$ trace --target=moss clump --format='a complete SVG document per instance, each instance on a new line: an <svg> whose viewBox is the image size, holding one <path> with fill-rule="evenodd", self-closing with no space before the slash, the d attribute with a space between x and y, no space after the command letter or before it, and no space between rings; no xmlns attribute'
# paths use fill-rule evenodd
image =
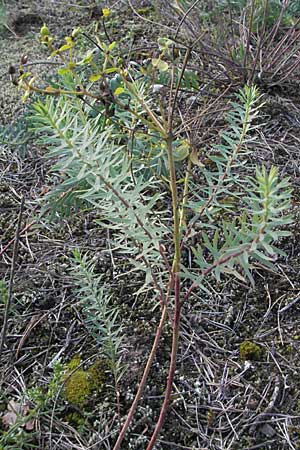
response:
<svg viewBox="0 0 300 450"><path fill-rule="evenodd" d="M257 360L261 359L263 353L261 347L256 344L248 340L241 343L239 348L240 358L243 360Z"/></svg>
<svg viewBox="0 0 300 450"><path fill-rule="evenodd" d="M69 373L80 366L81 362L81 358L79 354L75 354L72 359L67 363L66 367L66 371Z"/></svg>
<svg viewBox="0 0 300 450"><path fill-rule="evenodd" d="M70 412L65 416L65 420L69 423L77 427L77 428L82 426L85 424L85 420L83 416L80 413L76 412Z"/></svg>
<svg viewBox="0 0 300 450"><path fill-rule="evenodd" d="M81 407L83 406L90 396L92 392L91 384L88 378L88 374L83 370L80 369L75 372L66 380L64 392L65 397L68 402Z"/></svg>
<svg viewBox="0 0 300 450"><path fill-rule="evenodd" d="M81 360L80 355L75 355L66 366L66 372L64 392L64 398L70 403L79 407L83 407L91 397L94 392L100 392L104 385L106 376L107 364L104 360L97 360L91 365L89 369L85 370L79 367L76 371L75 369L80 366Z"/></svg>
<svg viewBox="0 0 300 450"><path fill-rule="evenodd" d="M88 376L90 381L93 386L94 389L99 391L99 389L102 389L106 379L106 373L109 369L109 365L107 361L105 360L97 359L89 368L87 371Z"/></svg>

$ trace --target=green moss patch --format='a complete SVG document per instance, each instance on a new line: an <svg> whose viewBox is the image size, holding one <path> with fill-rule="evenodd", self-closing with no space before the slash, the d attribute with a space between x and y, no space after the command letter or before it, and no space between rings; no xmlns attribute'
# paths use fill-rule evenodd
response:
<svg viewBox="0 0 300 450"><path fill-rule="evenodd" d="M81 359L79 355L75 355L66 366L66 374L64 390L64 398L71 404L82 407L88 403L94 393L101 392L105 384L107 367L105 360L98 359L86 370L80 367Z"/></svg>
<svg viewBox="0 0 300 450"><path fill-rule="evenodd" d="M243 360L260 360L262 356L263 352L262 348L256 344L248 340L241 343L239 348L240 358Z"/></svg>

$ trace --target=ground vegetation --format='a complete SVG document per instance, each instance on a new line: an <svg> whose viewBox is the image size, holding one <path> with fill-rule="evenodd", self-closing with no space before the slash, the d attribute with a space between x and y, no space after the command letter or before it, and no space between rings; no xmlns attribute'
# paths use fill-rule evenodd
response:
<svg viewBox="0 0 300 450"><path fill-rule="evenodd" d="M0 448L7 449L203 449L298 449L300 441L299 354L299 170L300 106L299 12L298 1L205 1L177 0L89 2L48 2L2 2L0 26L2 59L1 65L0 192L1 209L0 288L2 325L1 342Z"/></svg>

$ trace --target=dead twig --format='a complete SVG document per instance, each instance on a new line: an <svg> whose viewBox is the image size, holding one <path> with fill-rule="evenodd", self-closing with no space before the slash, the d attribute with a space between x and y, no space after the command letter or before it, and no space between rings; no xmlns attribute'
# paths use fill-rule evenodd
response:
<svg viewBox="0 0 300 450"><path fill-rule="evenodd" d="M18 218L16 233L14 241L13 254L11 267L9 284L7 300L5 306L3 322L1 335L0 346L0 357L1 359L3 348L5 343L7 330L8 318L9 313L12 300L13 285L15 273L19 247L20 235L21 226L24 208L25 201L25 197L23 196L21 201L19 213Z"/></svg>

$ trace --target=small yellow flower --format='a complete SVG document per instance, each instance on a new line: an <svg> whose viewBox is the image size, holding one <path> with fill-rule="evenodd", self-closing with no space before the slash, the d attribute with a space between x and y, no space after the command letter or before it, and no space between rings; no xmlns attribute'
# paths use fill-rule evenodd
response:
<svg viewBox="0 0 300 450"><path fill-rule="evenodd" d="M102 16L104 17L108 17L110 14L110 9L106 8L103 8L102 11Z"/></svg>

